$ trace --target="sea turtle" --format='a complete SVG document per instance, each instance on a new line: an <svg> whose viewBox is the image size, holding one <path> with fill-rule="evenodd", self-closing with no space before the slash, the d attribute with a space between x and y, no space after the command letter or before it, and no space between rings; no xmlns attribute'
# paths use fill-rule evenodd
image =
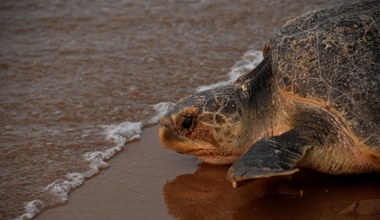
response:
<svg viewBox="0 0 380 220"><path fill-rule="evenodd" d="M237 79L233 84L193 94L182 99L160 120L160 140L164 146L180 153L196 155L205 162L215 164L233 164L228 172L227 177L236 188L236 182L248 179L293 174L303 167L331 174L348 174L380 171L380 0L352 1L345 0L330 3L320 8L288 21L281 29L273 33L264 48L264 59L256 68Z"/></svg>

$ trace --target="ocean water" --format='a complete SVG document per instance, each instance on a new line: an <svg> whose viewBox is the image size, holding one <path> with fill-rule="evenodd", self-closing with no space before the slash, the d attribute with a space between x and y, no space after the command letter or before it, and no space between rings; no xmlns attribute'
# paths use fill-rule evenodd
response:
<svg viewBox="0 0 380 220"><path fill-rule="evenodd" d="M140 138L144 127L156 123L161 115L178 99L189 93L233 82L239 75L252 69L262 58L260 51L270 32L282 25L286 20L316 7L324 1L232 1L195 0L191 1L171 0L139 1L135 0L89 1L56 1L39 0L35 1L0 1L0 219L31 219L44 209L66 203L69 199L69 192L81 185L89 178L108 166L108 161L132 141Z"/></svg>

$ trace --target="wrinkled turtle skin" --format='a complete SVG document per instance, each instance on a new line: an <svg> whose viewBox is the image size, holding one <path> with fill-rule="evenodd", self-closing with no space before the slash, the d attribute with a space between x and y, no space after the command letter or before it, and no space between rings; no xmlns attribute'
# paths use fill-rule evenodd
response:
<svg viewBox="0 0 380 220"><path fill-rule="evenodd" d="M255 69L239 78L234 84L196 93L181 99L160 121L160 140L164 146L180 153L195 155L206 162L216 164L232 164L227 176L233 183L247 179L293 174L300 166L331 174L348 174L380 171L380 0L370 1L340 1L332 3L288 21L281 29L272 34L264 48L264 59Z"/></svg>

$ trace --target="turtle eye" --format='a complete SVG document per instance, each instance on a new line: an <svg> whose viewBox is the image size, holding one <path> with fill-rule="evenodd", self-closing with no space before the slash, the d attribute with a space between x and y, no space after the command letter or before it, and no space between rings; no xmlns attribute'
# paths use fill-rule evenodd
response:
<svg viewBox="0 0 380 220"><path fill-rule="evenodd" d="M188 131L191 127L193 123L193 118L190 116L186 116L183 122L182 121L182 126L183 130Z"/></svg>

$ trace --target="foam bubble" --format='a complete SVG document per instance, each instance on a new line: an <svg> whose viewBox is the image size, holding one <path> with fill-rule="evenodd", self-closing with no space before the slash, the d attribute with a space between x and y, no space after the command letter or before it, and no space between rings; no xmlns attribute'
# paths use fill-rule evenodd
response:
<svg viewBox="0 0 380 220"><path fill-rule="evenodd" d="M162 116L164 115L170 110L174 107L175 103L167 102L162 102L160 103L159 103L153 106L154 110L156 110L158 112L158 116Z"/></svg>
<svg viewBox="0 0 380 220"><path fill-rule="evenodd" d="M106 138L109 140L113 141L118 144L125 144L126 142L136 140L141 138L141 130L143 126L143 122L131 122L127 121L116 125L112 125L104 126L105 130Z"/></svg>
<svg viewBox="0 0 380 220"><path fill-rule="evenodd" d="M230 69L232 70L228 73L229 79L230 80L220 82L213 84L205 86L201 86L196 89L197 92L211 89L226 85L232 84L237 78L253 69L263 60L262 51L260 51L252 49L246 52L239 61L235 63L235 65Z"/></svg>
<svg viewBox="0 0 380 220"><path fill-rule="evenodd" d="M37 199L30 202L26 203L25 208L25 213L17 218L16 219L16 220L20 220L31 219L37 215L40 211L41 210L45 207L45 204L40 200Z"/></svg>
<svg viewBox="0 0 380 220"><path fill-rule="evenodd" d="M75 188L83 184L85 176L81 173L69 173L65 175L66 179L58 179L54 181L43 189L46 191L48 191L52 194L55 195L59 202L63 203L67 202L68 198L68 194L70 190Z"/></svg>
<svg viewBox="0 0 380 220"><path fill-rule="evenodd" d="M131 141L140 139L142 131L144 124L143 122L131 122L127 121L122 123L114 125L103 126L105 130L104 132L106 139L114 142L115 146L110 148L103 151L97 151L85 153L82 158L91 163L89 165L90 169L83 174L87 178L92 176L98 173L102 169L108 167L108 163L106 161L118 152L122 150L126 143Z"/></svg>
<svg viewBox="0 0 380 220"><path fill-rule="evenodd" d="M145 122L146 125L149 125L158 123L160 118L165 115L168 111L174 107L174 103L168 102L162 102L155 105L153 105L153 109L157 112L158 112L158 114L154 116Z"/></svg>
<svg viewBox="0 0 380 220"><path fill-rule="evenodd" d="M54 181L50 184L46 186L43 190L49 192L55 196L60 203L64 203L68 201L68 195L71 190L72 189L77 187L83 184L84 182L84 175L80 173L68 173L65 177L67 178L65 179L58 179ZM40 200L37 199L27 203L25 206L25 213L16 219L29 219L33 218L42 210L46 207L45 203Z"/></svg>

